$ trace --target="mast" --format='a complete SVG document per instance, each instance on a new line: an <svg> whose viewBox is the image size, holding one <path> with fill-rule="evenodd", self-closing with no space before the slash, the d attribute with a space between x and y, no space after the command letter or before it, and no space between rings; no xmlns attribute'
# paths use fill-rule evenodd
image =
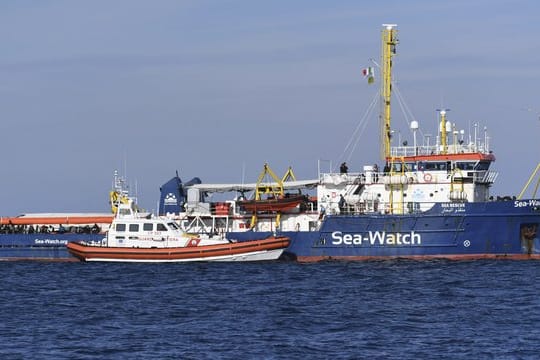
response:
<svg viewBox="0 0 540 360"><path fill-rule="evenodd" d="M382 95L383 113L381 117L381 153L382 159L386 161L390 157L391 153L390 145L391 141L391 92L392 88L391 84L392 80L392 59L396 52L396 46L398 42L396 24L383 24L382 39Z"/></svg>
<svg viewBox="0 0 540 360"><path fill-rule="evenodd" d="M439 127L441 143L441 149L437 149L437 154L439 151L443 154L447 154L448 152L448 135L447 135L452 129L452 125L451 123L447 121L446 116L447 112L451 110L447 109L437 109L440 115L440 122Z"/></svg>

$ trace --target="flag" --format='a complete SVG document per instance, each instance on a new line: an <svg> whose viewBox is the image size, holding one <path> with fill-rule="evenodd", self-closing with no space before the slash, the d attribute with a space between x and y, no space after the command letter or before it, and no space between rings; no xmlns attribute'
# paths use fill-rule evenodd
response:
<svg viewBox="0 0 540 360"><path fill-rule="evenodd" d="M375 80L374 75L374 68L372 67L367 67L369 68L365 68L362 70L362 74L368 79L368 84L370 84L374 83Z"/></svg>

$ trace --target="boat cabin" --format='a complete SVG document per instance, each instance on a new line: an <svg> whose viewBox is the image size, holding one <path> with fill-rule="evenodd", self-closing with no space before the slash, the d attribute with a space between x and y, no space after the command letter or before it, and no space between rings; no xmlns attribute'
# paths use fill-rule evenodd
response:
<svg viewBox="0 0 540 360"><path fill-rule="evenodd" d="M119 205L117 214L110 227L105 240L108 246L148 247L163 247L163 243L167 242L171 247L170 243L179 243L174 246L184 246L189 238L179 227L173 220L163 217L153 217L150 215L140 215L132 201L128 203Z"/></svg>

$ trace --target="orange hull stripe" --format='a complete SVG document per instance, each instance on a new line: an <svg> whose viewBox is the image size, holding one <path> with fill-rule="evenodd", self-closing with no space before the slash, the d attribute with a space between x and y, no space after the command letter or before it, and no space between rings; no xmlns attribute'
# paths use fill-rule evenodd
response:
<svg viewBox="0 0 540 360"><path fill-rule="evenodd" d="M150 260L165 260L184 259L203 258L228 255L236 255L249 252L256 251L270 250L286 248L289 244L290 240L286 237L277 237L261 240L195 247L157 248L133 248L111 247L88 246L73 242L67 244L68 250L75 256L82 259L104 258L109 259L127 259Z"/></svg>

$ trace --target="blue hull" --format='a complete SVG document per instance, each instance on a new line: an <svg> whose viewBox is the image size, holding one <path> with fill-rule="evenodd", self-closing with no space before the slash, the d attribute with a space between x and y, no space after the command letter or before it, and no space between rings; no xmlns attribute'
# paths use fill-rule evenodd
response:
<svg viewBox="0 0 540 360"><path fill-rule="evenodd" d="M32 234L0 234L0 261L19 260L77 261L77 259L71 256L66 249L66 244L71 241L79 241L83 240L90 241L98 241L104 238L104 234L77 234L73 233L65 234L53 234L36 233Z"/></svg>
<svg viewBox="0 0 540 360"><path fill-rule="evenodd" d="M540 258L540 200L528 200L521 202L504 202L445 204L438 204L427 213L403 215L337 215L325 217L318 231L302 232L286 232L282 234L291 237L291 244L287 250L288 255L300 261L315 261L327 259L360 260L392 258L446 258L453 259L506 258L521 259ZM229 233L229 238L243 241L266 235L259 232Z"/></svg>
<svg viewBox="0 0 540 360"><path fill-rule="evenodd" d="M327 216L316 231L283 232L282 234L291 238L291 243L284 256L301 261L317 261L327 259L360 260L394 258L437 258L460 259L495 258L530 259L540 259L540 200L524 200L518 201L475 203L444 203L435 205L430 211L419 214L395 215L337 215ZM59 260L68 261L75 260L66 250L65 245L70 241L90 240L97 241L103 239L103 234L0 234L0 260ZM247 231L227 233L228 238L242 241L259 239L272 233Z"/></svg>

